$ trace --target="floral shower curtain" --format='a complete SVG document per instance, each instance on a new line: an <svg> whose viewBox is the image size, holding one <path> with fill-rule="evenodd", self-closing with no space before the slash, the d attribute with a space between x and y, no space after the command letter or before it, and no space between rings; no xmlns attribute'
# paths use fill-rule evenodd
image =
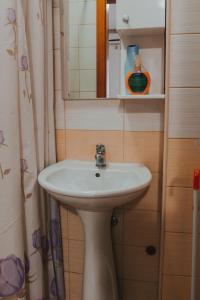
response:
<svg viewBox="0 0 200 300"><path fill-rule="evenodd" d="M28 299L32 300L53 299L64 299L64 291L62 257L62 252L60 232L59 213L57 204L40 189L37 183L37 176L39 171L49 164L55 162L54 126L53 109L53 71L52 36L52 0L0 0L0 299Z"/></svg>

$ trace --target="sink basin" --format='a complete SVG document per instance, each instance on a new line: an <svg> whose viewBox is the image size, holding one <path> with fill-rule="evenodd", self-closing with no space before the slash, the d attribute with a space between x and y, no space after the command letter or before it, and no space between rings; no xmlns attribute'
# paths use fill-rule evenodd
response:
<svg viewBox="0 0 200 300"><path fill-rule="evenodd" d="M84 274L83 289L82 300L119 300L118 293L116 276L112 249L111 228L112 208L123 205L139 197L149 185L152 177L150 171L143 164L127 163L109 163L106 168L100 169L95 166L95 162L65 160L50 166L43 170L39 175L38 180L41 186L56 199L63 204L73 207L80 216L84 228L85 238L85 251Z"/></svg>
<svg viewBox="0 0 200 300"><path fill-rule="evenodd" d="M93 162L65 160L48 167L41 172L38 178L40 185L52 195L63 203L79 209L92 210L103 210L110 209L122 205L139 196L150 183L152 177L150 171L144 166L140 164L128 163L110 163L105 169L98 169Z"/></svg>

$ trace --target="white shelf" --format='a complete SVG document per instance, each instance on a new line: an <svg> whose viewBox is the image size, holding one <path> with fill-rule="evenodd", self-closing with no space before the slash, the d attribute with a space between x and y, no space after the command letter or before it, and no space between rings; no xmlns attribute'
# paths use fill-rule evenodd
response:
<svg viewBox="0 0 200 300"><path fill-rule="evenodd" d="M149 94L147 95L118 95L117 98L122 100L125 99L123 100L129 99L129 100L133 99L131 100L138 99L161 99L159 100L165 99L165 94Z"/></svg>

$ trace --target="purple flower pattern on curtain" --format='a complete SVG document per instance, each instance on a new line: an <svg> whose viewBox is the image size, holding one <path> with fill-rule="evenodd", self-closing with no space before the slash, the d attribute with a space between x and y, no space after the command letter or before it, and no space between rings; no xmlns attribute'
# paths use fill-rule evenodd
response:
<svg viewBox="0 0 200 300"><path fill-rule="evenodd" d="M13 32L14 40L11 45L11 47L6 49L7 53L12 56L16 59L17 57L17 27L16 16L16 12L14 8L10 7L8 8L7 9L7 21L6 25L9 25L11 28Z"/></svg>
<svg viewBox="0 0 200 300"><path fill-rule="evenodd" d="M12 171L11 170L10 168L4 168L2 165L1 160L0 162L0 175L2 180L3 178L4 180L5 176L10 175L8 174ZM3 147L8 147L8 144L7 146L6 141L3 130L0 130L0 148Z"/></svg>
<svg viewBox="0 0 200 300"><path fill-rule="evenodd" d="M16 294L18 294L22 288L24 284L25 275L25 271L24 266L20 258L19 258L14 255L12 255L0 260L0 297L5 297L10 296Z"/></svg>

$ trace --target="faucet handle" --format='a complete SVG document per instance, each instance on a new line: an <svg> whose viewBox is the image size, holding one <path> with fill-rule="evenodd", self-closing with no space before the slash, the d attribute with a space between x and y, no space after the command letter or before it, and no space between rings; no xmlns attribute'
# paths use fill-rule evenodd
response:
<svg viewBox="0 0 200 300"><path fill-rule="evenodd" d="M105 154L105 145L101 144L97 144L96 147L96 153L99 154Z"/></svg>

